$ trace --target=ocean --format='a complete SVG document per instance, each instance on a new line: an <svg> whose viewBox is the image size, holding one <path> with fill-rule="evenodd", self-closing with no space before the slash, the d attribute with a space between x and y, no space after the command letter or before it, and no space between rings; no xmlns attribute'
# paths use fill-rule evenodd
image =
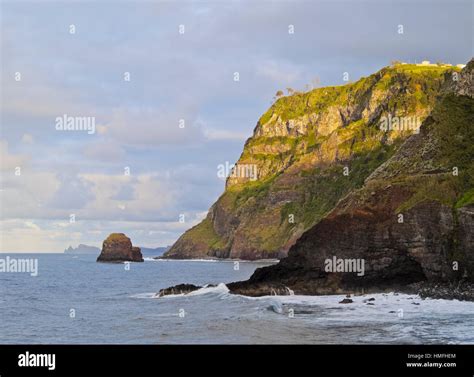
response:
<svg viewBox="0 0 474 377"><path fill-rule="evenodd" d="M346 296L271 296L252 298L229 294L225 283L248 278L255 269L272 262L240 262L237 270L234 261L169 261L146 258L145 263L117 264L96 263L94 255L32 254L11 254L9 258L38 258L37 276L22 272L0 272L0 343L5 344L332 344L421 344L474 343L474 302L422 299L415 295L388 293L352 297L354 303L346 304L338 303ZM217 287L205 288L184 296L153 297L159 290L180 283L192 283L198 285L217 284ZM7 254L0 254L0 258L6 258Z"/></svg>

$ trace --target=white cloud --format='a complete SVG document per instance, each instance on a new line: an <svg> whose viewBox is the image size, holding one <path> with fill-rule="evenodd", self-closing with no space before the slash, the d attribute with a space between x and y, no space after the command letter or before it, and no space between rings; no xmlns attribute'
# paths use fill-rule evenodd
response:
<svg viewBox="0 0 474 377"><path fill-rule="evenodd" d="M123 160L125 156L125 152L121 145L116 142L112 140L103 140L89 144L84 147L83 152L84 156L90 159L100 161L104 161L119 162Z"/></svg>
<svg viewBox="0 0 474 377"><path fill-rule="evenodd" d="M236 131L223 129L221 130L210 128L204 128L203 131L205 137L209 140L230 140L243 141L247 139L250 135L246 132Z"/></svg>
<svg viewBox="0 0 474 377"><path fill-rule="evenodd" d="M0 140L0 170L11 170L11 173L13 176L15 167L23 167L28 160L27 156L22 155L18 155L9 153L8 143L4 140Z"/></svg>
<svg viewBox="0 0 474 377"><path fill-rule="evenodd" d="M56 230L53 226L48 226L41 228L31 220L24 221L20 220L2 220L0 223L0 252L56 252L61 251L60 245L68 241L72 242L76 242L81 239L82 235L80 232L71 232L67 234L60 230Z"/></svg>
<svg viewBox="0 0 474 377"><path fill-rule="evenodd" d="M21 142L27 144L32 144L34 143L34 139L32 135L28 133L24 133L22 137Z"/></svg>
<svg viewBox="0 0 474 377"><path fill-rule="evenodd" d="M196 143L203 140L202 130L194 123L196 117L194 111L188 106L180 107L177 103L177 111L172 111L161 108L137 107L121 108L113 110L110 120L104 124L105 129L104 131L108 136L125 145L151 145L155 146L172 144L177 145ZM184 127L180 127L180 120L184 120Z"/></svg>
<svg viewBox="0 0 474 377"><path fill-rule="evenodd" d="M41 230L39 226L37 225L32 221L25 221L25 226L31 229L32 229L40 231Z"/></svg>
<svg viewBox="0 0 474 377"><path fill-rule="evenodd" d="M144 174L135 176L117 175L91 174L82 174L81 178L92 184L90 185L94 199L88 202L86 206L78 212L78 218L96 219L121 220L138 220L149 221L155 219L158 221L163 218L168 218L173 214L173 209L176 204L177 192L171 189L169 181L165 181L156 175ZM131 186L130 190L133 190L133 195L123 198L123 187ZM127 199L125 203L123 199Z"/></svg>
<svg viewBox="0 0 474 377"><path fill-rule="evenodd" d="M2 172L2 190L0 193L0 201L2 204L2 218L6 219L11 218L17 218L21 219L51 217L61 217L61 211L55 210L46 206L47 203L51 201L55 193L60 186L60 182L57 178L55 173L47 172L35 172L30 169L22 169L21 176L16 176L12 173Z"/></svg>
<svg viewBox="0 0 474 377"><path fill-rule="evenodd" d="M278 61L272 60L268 60L258 64L257 71L257 75L258 75L271 80L277 85L292 85L301 79L302 73L302 69L294 64Z"/></svg>

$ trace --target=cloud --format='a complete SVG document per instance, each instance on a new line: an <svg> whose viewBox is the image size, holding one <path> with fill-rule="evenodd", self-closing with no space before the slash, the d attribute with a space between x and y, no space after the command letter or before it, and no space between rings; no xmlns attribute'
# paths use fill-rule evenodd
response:
<svg viewBox="0 0 474 377"><path fill-rule="evenodd" d="M120 187L118 191L111 197L112 200L123 201L130 201L134 199L135 199L135 191L133 185L130 183L126 183L121 186ZM125 208L125 206L122 207Z"/></svg>
<svg viewBox="0 0 474 377"><path fill-rule="evenodd" d="M22 137L21 142L27 144L32 144L34 143L34 139L32 135L28 133L25 133Z"/></svg>
<svg viewBox="0 0 474 377"><path fill-rule="evenodd" d="M60 212L47 206L60 184L55 173L47 172L35 172L30 169L22 169L21 176L16 176L13 174L2 174L2 190L0 193L0 200L2 204L2 219L30 219L48 217L61 217Z"/></svg>
<svg viewBox="0 0 474 377"><path fill-rule="evenodd" d="M41 230L40 227L33 222L31 221L27 221L23 224L27 227L34 230L39 230L37 231Z"/></svg>
<svg viewBox="0 0 474 377"><path fill-rule="evenodd" d="M76 230L66 233L61 229L56 228L53 223L41 222L41 227L37 221L12 219L13 220L0 220L0 228L2 231L0 235L0 253L13 252L59 252L65 249L61 245L79 243L82 238L83 234Z"/></svg>
<svg viewBox="0 0 474 377"><path fill-rule="evenodd" d="M194 110L183 105L178 111L172 112L163 108L138 107L114 109L110 120L104 124L106 134L118 142L127 145L151 145L155 146L162 145L181 145L191 143L195 143L203 140L201 129L194 124L195 118Z"/></svg>
<svg viewBox="0 0 474 377"><path fill-rule="evenodd" d="M203 131L205 137L209 140L233 140L244 141L249 138L249 133L247 132L227 130L225 129L221 130L210 128L205 128Z"/></svg>
<svg viewBox="0 0 474 377"><path fill-rule="evenodd" d="M61 173L56 175L56 177L59 182L58 188L46 205L47 206L53 209L63 209L69 211L70 214L78 210L83 208L94 199L93 188L93 183L84 179L80 176L67 173Z"/></svg>
<svg viewBox="0 0 474 377"><path fill-rule="evenodd" d="M113 162L118 163L124 160L125 156L125 152L122 146L118 143L111 140L102 140L100 141L94 142L86 145L83 150L83 153L85 157L92 160Z"/></svg>
<svg viewBox="0 0 474 377"><path fill-rule="evenodd" d="M91 185L91 189L94 199L90 201L78 212L78 218L99 220L144 221L177 221L178 214L175 208L179 205L180 192L172 189L173 182L158 174L142 174L130 176L122 175L86 174L80 176Z"/></svg>
<svg viewBox="0 0 474 377"><path fill-rule="evenodd" d="M301 68L294 64L290 64L285 62L280 62L273 60L269 60L263 62L258 65L257 70L257 74L272 81L277 85L283 86L286 85L291 85L298 81L301 77Z"/></svg>
<svg viewBox="0 0 474 377"><path fill-rule="evenodd" d="M371 73L395 59L410 61L425 59L455 63L466 62L472 54L472 2L461 0L453 3L435 2L427 9L425 1L372 3L347 1L329 2L244 1L232 2L122 2L111 7L109 3L93 2L55 3L9 2L2 4L2 71L0 77L3 93L1 106L2 136L0 151L2 178L2 220L8 230L3 239L6 248L56 250L77 241L101 243L109 231L129 231L135 242L154 245L170 243L206 210L223 190L223 182L216 177L216 165L235 162L261 114L269 107L275 92L288 86L301 90L318 75L322 85L342 85L342 73L348 71L352 80ZM96 117L96 132L93 136L75 132L56 132L53 120L63 115ZM180 213L186 214L187 224L176 223ZM69 34L68 25L75 22L77 34ZM132 176L123 176L124 166L131 167ZM76 213L77 223L69 223L70 212ZM397 34L398 24L404 24L404 35ZM234 71L240 72L240 82L233 82ZM288 24L295 25L295 34L288 34ZM178 34L179 24L185 24L185 34ZM21 176L15 176L13 169L21 165ZM131 72L131 81L124 81L124 72ZM21 81L15 81L15 72L21 72ZM179 128L180 119L185 120L185 128Z"/></svg>
<svg viewBox="0 0 474 377"><path fill-rule="evenodd" d="M6 170L10 170L13 175L15 167L23 167L28 160L28 156L20 155L9 153L8 143L4 140L0 140L0 168L2 171Z"/></svg>

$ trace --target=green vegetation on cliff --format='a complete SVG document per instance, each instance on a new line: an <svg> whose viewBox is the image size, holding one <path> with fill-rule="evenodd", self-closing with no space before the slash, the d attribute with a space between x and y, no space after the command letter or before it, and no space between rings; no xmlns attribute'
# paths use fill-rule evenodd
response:
<svg viewBox="0 0 474 377"><path fill-rule="evenodd" d="M390 105L405 104L408 111L413 110L417 106L423 107L432 104L433 97L439 92L442 77L448 72L459 71L457 67L429 66L421 66L413 64L400 64L391 67L387 67L366 78L362 78L354 83L338 86L320 88L304 93L298 93L288 96L279 98L262 116L259 120L259 124L266 124L273 118L281 117L282 122L293 119L312 113L322 112L329 107L368 100L370 90L388 91L406 83L405 89L408 96L393 97Z"/></svg>
<svg viewBox="0 0 474 377"><path fill-rule="evenodd" d="M423 201L435 200L446 205L458 208L473 203L474 181L474 102L472 98L465 96L457 96L453 94L448 94L441 99L432 113L426 123L427 130L432 132L433 141L430 146L433 150L432 163L436 168L432 174L423 176L423 180L418 176L411 177L411 184L414 192L412 197L399 208L400 211L408 209ZM407 184L403 180L400 184Z"/></svg>
<svg viewBox="0 0 474 377"><path fill-rule="evenodd" d="M257 166L258 177L256 181L245 177L229 178L224 193L212 207L208 216L204 221L184 234L165 256L176 258L192 255L203 257L215 256L251 259L281 257L303 232L321 220L346 195L362 186L371 173L391 157L412 131L384 130L380 127L382 117L405 117L423 121L431 110L445 80L457 69L453 67L405 65L401 64L385 68L374 74L347 85L319 88L306 93L298 93L278 99L259 119L253 135L246 143L238 164L252 164Z"/></svg>

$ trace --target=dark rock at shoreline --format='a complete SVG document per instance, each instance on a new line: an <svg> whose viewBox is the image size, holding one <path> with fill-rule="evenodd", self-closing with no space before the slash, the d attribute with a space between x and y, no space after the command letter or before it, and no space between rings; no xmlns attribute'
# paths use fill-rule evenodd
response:
<svg viewBox="0 0 474 377"><path fill-rule="evenodd" d="M113 263L130 262L144 262L143 258L140 248L132 246L131 240L125 234L121 233L112 233L104 240L102 249L101 253L97 259L97 262L109 262Z"/></svg>
<svg viewBox="0 0 474 377"><path fill-rule="evenodd" d="M454 283L446 285L440 284L429 284L424 286L419 289L418 293L421 298L444 299L454 299L462 301L474 301L474 284L467 282L461 282L459 283Z"/></svg>
<svg viewBox="0 0 474 377"><path fill-rule="evenodd" d="M339 302L340 304L344 304L353 303L353 300L348 298L346 298Z"/></svg>
<svg viewBox="0 0 474 377"><path fill-rule="evenodd" d="M186 294L197 290L203 288L202 286L197 286L193 284L179 284L174 286L162 289L154 296L157 297L162 297L168 295ZM206 287L212 287L216 285L214 285L209 285Z"/></svg>
<svg viewBox="0 0 474 377"><path fill-rule="evenodd" d="M422 298L468 301L474 301L474 284L468 282L448 283L438 283L434 284L423 282L419 282L403 287L399 293L412 294L417 294ZM203 286L197 286L193 284L179 284L174 286L162 289L154 297L162 297L168 295L187 294L202 288L213 287L217 287L214 283ZM275 286L260 287L260 290L256 290L252 292L255 296L278 295L290 295L289 289L285 286L276 284ZM367 305L374 305L375 298L373 297L361 301ZM349 293L340 303L345 304L354 302L350 297ZM381 293L385 291L374 289L370 293ZM419 303L411 303L415 305L419 305ZM399 295L395 291L394 295ZM413 299L412 296L407 299ZM230 286L236 283L231 283ZM236 293L231 291L231 293Z"/></svg>

